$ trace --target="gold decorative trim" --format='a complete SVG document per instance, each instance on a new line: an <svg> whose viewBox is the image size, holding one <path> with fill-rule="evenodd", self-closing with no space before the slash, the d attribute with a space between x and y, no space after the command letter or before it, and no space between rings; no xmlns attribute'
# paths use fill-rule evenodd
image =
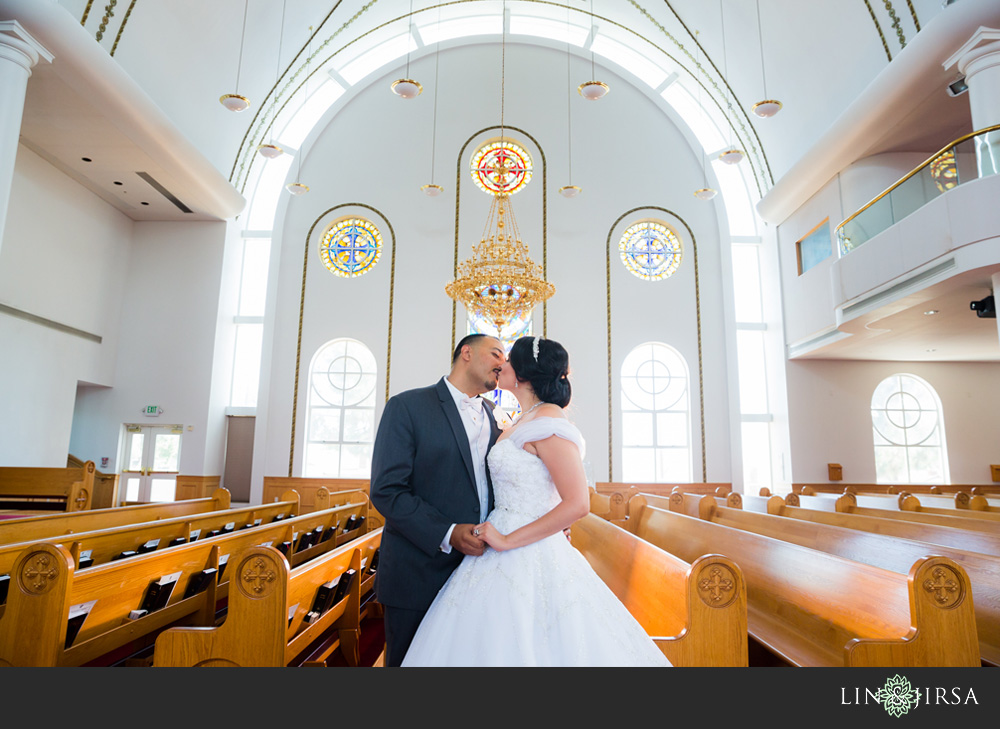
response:
<svg viewBox="0 0 1000 729"><path fill-rule="evenodd" d="M839 236L841 228L894 190L929 165L936 159L961 143L978 135L1000 130L1000 124L998 124L968 133L949 143L917 166L903 177L875 197L854 213L839 224L835 230L835 235Z"/></svg>
<svg viewBox="0 0 1000 729"><path fill-rule="evenodd" d="M717 563L710 563L702 568L699 573L697 582L698 588L698 595L705 604L713 608L724 608L732 604L739 596L738 581L735 575L728 565Z"/></svg>
<svg viewBox="0 0 1000 729"><path fill-rule="evenodd" d="M314 231L322 219L338 209L349 207L359 207L372 211L380 217L387 227L392 244L390 259L390 272L386 366L385 400L389 400L390 382L395 270L396 252L396 240L392 224L384 214L375 207L362 203L353 202L340 204L327 209L316 218L310 227L305 239L303 258L303 264L295 365L288 473L289 478L293 477L293 470L296 435L298 398L300 376L302 336L304 320L304 307L310 244Z"/></svg>
<svg viewBox="0 0 1000 729"><path fill-rule="evenodd" d="M104 11L104 15L102 18L101 23L95 37L98 42L102 40L104 32L108 23L114 15L114 9L117 3L117 0L110 0Z"/></svg>
<svg viewBox="0 0 1000 729"><path fill-rule="evenodd" d="M49 591L60 574L59 565L48 552L39 551L30 555L24 562L18 577L19 585L23 591L32 595L43 595Z"/></svg>
<svg viewBox="0 0 1000 729"><path fill-rule="evenodd" d="M542 177L542 261L543 277L547 282L547 166L545 152L537 140L529 133L522 129L508 125L495 125L478 130L466 140L459 151L456 168L456 193L455 228L452 279L457 278L459 258L459 228L463 164L463 160L466 150L476 137L496 129L501 129L522 134L530 140L538 150L541 157ZM448 354L449 364L456 345L457 315L457 302L452 300L452 330L451 348ZM543 316L542 337L547 337L547 302L542 302Z"/></svg>
<svg viewBox="0 0 1000 729"><path fill-rule="evenodd" d="M81 25L85 26L87 20L93 4L94 0L88 0L81 19Z"/></svg>
<svg viewBox="0 0 1000 729"><path fill-rule="evenodd" d="M944 609L951 609L956 607L964 601L966 591L963 580L957 572L949 566L944 564L936 564L931 569L931 576L925 579L921 584L924 596L937 607Z"/></svg>
<svg viewBox="0 0 1000 729"><path fill-rule="evenodd" d="M273 557L265 554L255 554L244 559L240 566L238 584L240 591L247 597L251 599L261 599L267 597L276 589L279 571L278 566Z"/></svg>
<svg viewBox="0 0 1000 729"><path fill-rule="evenodd" d="M902 30L900 20L894 9L890 0L883 0L883 3L890 17L892 24L892 26L896 33L897 39L900 45L901 49L906 46L906 39Z"/></svg>
<svg viewBox="0 0 1000 729"><path fill-rule="evenodd" d="M921 29L917 14L911 0L906 0L908 8L912 17L917 32L920 32Z"/></svg>
<svg viewBox="0 0 1000 729"><path fill-rule="evenodd" d="M869 0L864 0L864 3L876 28L888 61L892 62L892 57L885 37Z"/></svg>
<svg viewBox="0 0 1000 729"><path fill-rule="evenodd" d="M123 20L119 28L113 45L110 54L113 58L125 28L125 27L129 20L132 12L138 0L132 0L123 18Z"/></svg>
<svg viewBox="0 0 1000 729"><path fill-rule="evenodd" d="M690 239L694 271L698 364L698 382L701 444L702 482L707 483L707 464L703 364L702 335L700 308L700 276L697 243L693 231L683 218L670 210L659 206L651 205L635 207L619 216L609 229L606 241L606 274L607 350L608 398L608 482L614 482L613 472L613 384L611 330L611 238L616 228L622 220L635 213L645 210L655 210L673 217L683 225Z"/></svg>

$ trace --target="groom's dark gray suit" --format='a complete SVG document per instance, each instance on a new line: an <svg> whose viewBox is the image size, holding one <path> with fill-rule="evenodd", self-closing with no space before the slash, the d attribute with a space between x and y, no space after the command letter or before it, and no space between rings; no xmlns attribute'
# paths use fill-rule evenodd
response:
<svg viewBox="0 0 1000 729"><path fill-rule="evenodd" d="M387 401L374 443L370 491L372 505L385 519L375 584L376 597L383 606L417 612L416 619L427 610L437 593L465 555L455 549L446 554L439 548L451 524L476 524L480 522L480 503L468 435L450 390L443 378L434 385L402 392ZM387 609L387 634L402 635L405 645L390 647L394 660L387 655L387 665L398 665L412 636L411 627L392 630ZM493 446L500 433L492 414L493 403L482 399L490 431L489 447ZM487 470L488 502L487 514L493 507L493 493Z"/></svg>

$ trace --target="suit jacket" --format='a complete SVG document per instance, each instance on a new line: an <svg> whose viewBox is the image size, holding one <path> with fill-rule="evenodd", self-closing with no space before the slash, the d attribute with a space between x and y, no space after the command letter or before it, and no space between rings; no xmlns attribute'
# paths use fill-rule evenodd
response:
<svg viewBox="0 0 1000 729"><path fill-rule="evenodd" d="M452 523L480 523L479 501L470 446L465 427L450 391L443 379L432 386L410 390L392 397L387 402L380 421L373 449L370 495L372 505L385 519L380 551L380 562L375 584L377 598L383 605L413 609L426 609L464 555L454 548L449 555L440 550L440 544ZM490 429L489 449L495 443L500 432L492 415L492 403L484 399ZM494 507L493 492L487 469L488 493L488 511Z"/></svg>

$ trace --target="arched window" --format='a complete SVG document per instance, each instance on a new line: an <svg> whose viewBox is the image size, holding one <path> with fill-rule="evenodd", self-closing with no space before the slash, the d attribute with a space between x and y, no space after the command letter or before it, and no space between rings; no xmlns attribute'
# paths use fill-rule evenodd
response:
<svg viewBox="0 0 1000 729"><path fill-rule="evenodd" d="M309 372L309 388L303 477L370 478L372 449L375 432L376 361L370 350L363 343L350 339L336 339L321 347L314 357Z"/></svg>
<svg viewBox="0 0 1000 729"><path fill-rule="evenodd" d="M660 343L650 342L639 345L626 356L621 369L622 455L622 472L624 481L655 483L689 483L692 477L690 433L689 378L687 366L683 358L673 347Z"/></svg>
<svg viewBox="0 0 1000 729"><path fill-rule="evenodd" d="M942 410L937 393L927 382L911 374L900 373L888 377L877 386L873 394L871 408L877 483L946 484L949 480Z"/></svg>

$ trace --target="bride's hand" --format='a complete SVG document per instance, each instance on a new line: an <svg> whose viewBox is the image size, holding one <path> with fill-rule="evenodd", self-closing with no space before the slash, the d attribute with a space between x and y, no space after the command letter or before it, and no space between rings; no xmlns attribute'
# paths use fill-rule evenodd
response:
<svg viewBox="0 0 1000 729"><path fill-rule="evenodd" d="M500 533L492 523L485 522L476 526L475 529L478 533L479 538L483 540L496 551L504 551L509 548L507 544L508 540L506 535Z"/></svg>

